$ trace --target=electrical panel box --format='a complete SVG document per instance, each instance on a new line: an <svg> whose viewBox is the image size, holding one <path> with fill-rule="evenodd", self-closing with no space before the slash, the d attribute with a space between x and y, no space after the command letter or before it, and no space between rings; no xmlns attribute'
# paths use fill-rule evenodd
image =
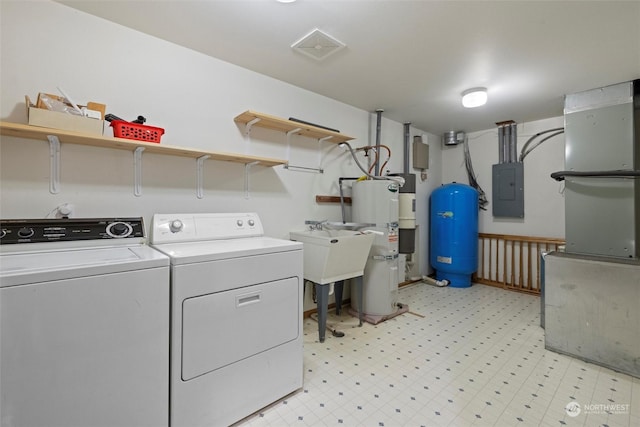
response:
<svg viewBox="0 0 640 427"><path fill-rule="evenodd" d="M413 167L416 169L420 169L424 170L429 168L429 146L423 143L421 137L414 137L413 148Z"/></svg>
<svg viewBox="0 0 640 427"><path fill-rule="evenodd" d="M524 183L523 162L513 162L511 163L502 163L493 165L492 172L492 191L493 195L492 208L493 217L499 217L524 218Z"/></svg>

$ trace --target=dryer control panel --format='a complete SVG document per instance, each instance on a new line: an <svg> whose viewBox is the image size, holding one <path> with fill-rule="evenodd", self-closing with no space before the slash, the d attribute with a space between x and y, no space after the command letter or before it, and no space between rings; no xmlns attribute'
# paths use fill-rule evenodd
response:
<svg viewBox="0 0 640 427"><path fill-rule="evenodd" d="M153 224L151 228L151 244L186 242L240 238L262 236L264 233L261 221L257 213L198 213L196 214L155 214L153 218Z"/></svg>
<svg viewBox="0 0 640 427"><path fill-rule="evenodd" d="M35 243L49 242L115 239L139 239L144 237L144 226L142 218L74 218L72 219L18 219L0 220L0 244Z"/></svg>

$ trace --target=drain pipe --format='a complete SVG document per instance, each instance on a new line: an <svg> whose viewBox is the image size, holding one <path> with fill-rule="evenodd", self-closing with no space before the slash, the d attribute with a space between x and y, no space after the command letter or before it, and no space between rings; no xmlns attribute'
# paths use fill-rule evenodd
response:
<svg viewBox="0 0 640 427"><path fill-rule="evenodd" d="M409 162L410 140L410 130L411 122L404 122L404 154L403 161L404 159L403 170L404 175L409 174L409 167L410 160Z"/></svg>
<svg viewBox="0 0 640 427"><path fill-rule="evenodd" d="M422 281L430 285L438 287L445 287L449 285L450 283L448 280L444 279L440 281L427 276L422 276Z"/></svg>
<svg viewBox="0 0 640 427"><path fill-rule="evenodd" d="M375 164L374 175L379 177L380 169L379 171L380 145L381 123L383 109L377 109L376 112L377 116L376 127L376 143L375 148L376 146L377 159Z"/></svg>

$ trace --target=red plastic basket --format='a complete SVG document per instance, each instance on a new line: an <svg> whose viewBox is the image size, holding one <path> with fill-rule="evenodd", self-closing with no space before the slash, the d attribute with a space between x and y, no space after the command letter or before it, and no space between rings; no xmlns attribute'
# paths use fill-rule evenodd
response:
<svg viewBox="0 0 640 427"><path fill-rule="evenodd" d="M164 134L164 129L140 124L117 120L113 120L110 125L113 129L114 137L144 141L147 142L160 143L161 136Z"/></svg>

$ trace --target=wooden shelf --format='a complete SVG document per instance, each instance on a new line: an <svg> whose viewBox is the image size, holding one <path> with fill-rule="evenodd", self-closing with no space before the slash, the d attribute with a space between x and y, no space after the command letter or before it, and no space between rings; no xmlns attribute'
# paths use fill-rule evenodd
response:
<svg viewBox="0 0 640 427"><path fill-rule="evenodd" d="M318 195L315 196L316 203L341 203L341 199L340 196ZM345 204L352 204L352 198L348 196L346 196L342 198L342 200Z"/></svg>
<svg viewBox="0 0 640 427"><path fill-rule="evenodd" d="M336 132L310 125L265 114L252 111L247 111L235 117L233 121L247 125L247 124L287 133L296 130L295 134L326 141L337 144L355 139L355 138Z"/></svg>
<svg viewBox="0 0 640 427"><path fill-rule="evenodd" d="M0 135L47 141L50 135L56 136L61 143L66 143L133 151L140 147L144 147L144 152L184 157L197 158L208 156L212 160L227 161L245 164L258 164L268 167L287 164L286 160L246 155L212 151L206 151L126 139L79 133L70 131L5 122L0 122Z"/></svg>

